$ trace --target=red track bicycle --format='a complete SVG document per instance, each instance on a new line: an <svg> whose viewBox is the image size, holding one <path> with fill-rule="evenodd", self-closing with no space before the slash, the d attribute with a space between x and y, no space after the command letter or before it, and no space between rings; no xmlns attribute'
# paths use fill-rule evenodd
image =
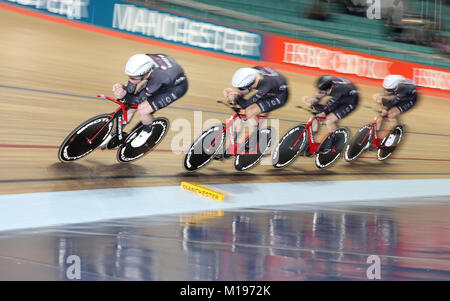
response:
<svg viewBox="0 0 450 301"><path fill-rule="evenodd" d="M349 132L346 128L342 127L337 128L335 132L335 139L332 151L326 154L322 152L322 147L329 137L329 133L324 135L319 142L315 142L312 130L312 124L314 120L318 120L320 125L324 124L319 122L326 119L326 117L318 117L314 115L308 120L306 124L301 124L296 126L291 129L281 138L279 143L275 148L272 157L273 166L277 168L284 168L290 164L302 153L306 156L315 156L315 166L321 169L331 166L339 157L345 148L349 140ZM296 107L302 109L310 113L314 114L316 113L311 110L298 106Z"/></svg>
<svg viewBox="0 0 450 301"><path fill-rule="evenodd" d="M375 117L371 123L361 127L351 143L346 148L344 155L345 160L349 162L357 159L365 150L377 150L377 158L381 161L385 160L391 156L401 141L404 133L404 125L397 125L391 131L391 125L386 129L381 138L378 138L376 132L376 121L377 117ZM378 113L381 113L381 111L371 107L363 106L366 108L374 110Z"/></svg>
<svg viewBox="0 0 450 301"><path fill-rule="evenodd" d="M130 162L139 159L147 153L157 145L168 131L169 121L165 118L155 118L151 130L151 135L142 146L135 148L131 146L131 141L141 132L143 124L140 122L136 124L127 136L124 135L123 126L128 123L126 111L131 108L137 108L137 105L128 106L119 100L102 95L97 95L97 97L103 99L111 101L119 105L117 110L109 114L104 114L98 115L84 122L74 129L63 141L58 151L58 157L60 161L65 162L75 161L86 156L96 149L108 136L114 128L114 122L116 125L116 138L111 139L108 144L114 144L113 148L118 145L117 160L122 163Z"/></svg>
<svg viewBox="0 0 450 301"><path fill-rule="evenodd" d="M271 145L272 135L273 131L271 127L267 127L261 128L261 124L265 116L258 116L258 128L252 133L245 136L244 140L239 143L233 139L234 134L233 125L237 118L245 121L246 115L240 113L241 108L237 106L232 106L220 100L216 102L226 105L235 112L229 119L226 124L221 124L213 126L204 132L196 139L188 150L184 158L184 168L188 171L192 172L204 167L214 159L217 154L224 155L224 142L228 136L228 150L225 155L235 157L234 164L235 169L239 171L245 171L255 166L268 151Z"/></svg>

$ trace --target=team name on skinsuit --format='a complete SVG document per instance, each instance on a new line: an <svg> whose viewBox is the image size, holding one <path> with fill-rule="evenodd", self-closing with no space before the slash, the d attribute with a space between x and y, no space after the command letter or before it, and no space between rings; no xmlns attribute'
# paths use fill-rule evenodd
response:
<svg viewBox="0 0 450 301"><path fill-rule="evenodd" d="M225 286L219 289L211 288L199 288L188 286L181 288L180 295L183 296L207 296L209 300L213 295L213 294L220 295L240 296L253 295L261 296L266 295L270 295L270 286L243 286L237 285L229 286Z"/></svg>

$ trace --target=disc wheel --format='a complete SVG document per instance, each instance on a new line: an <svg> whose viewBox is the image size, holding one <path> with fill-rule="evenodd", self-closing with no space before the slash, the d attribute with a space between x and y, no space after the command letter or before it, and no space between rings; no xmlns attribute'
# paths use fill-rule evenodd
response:
<svg viewBox="0 0 450 301"><path fill-rule="evenodd" d="M238 153L235 157L234 165L236 170L241 171L245 171L257 165L261 160L265 154L269 151L272 141L272 136L273 130L270 126L266 128L263 128L256 131L249 136L242 145Z"/></svg>
<svg viewBox="0 0 450 301"><path fill-rule="evenodd" d="M369 148L371 141L371 125L366 125L359 129L359 130L357 134L354 138L350 144L348 144L345 150L344 157L346 161L350 162L358 158L363 152Z"/></svg>
<svg viewBox="0 0 450 301"><path fill-rule="evenodd" d="M404 129L402 125L397 125L394 129L387 134L382 140L378 149L378 153L377 154L378 160L383 161L390 157L400 143L402 139L404 133Z"/></svg>
<svg viewBox="0 0 450 301"><path fill-rule="evenodd" d="M206 166L214 157L214 156L222 146L224 143L226 134L224 129L225 125L223 124L213 126L202 133L193 143L188 150L184 158L183 165L186 170L191 172L199 169Z"/></svg>
<svg viewBox="0 0 450 301"><path fill-rule="evenodd" d="M94 117L84 122L74 129L65 139L61 144L57 154L60 161L65 162L75 161L88 155L94 150L105 140L112 130L114 123L110 114L103 114Z"/></svg>
<svg viewBox="0 0 450 301"><path fill-rule="evenodd" d="M333 149L330 153L326 154L319 152L315 155L315 163L316 167L322 169L330 167L334 162L336 162L339 157L344 150L348 142L350 137L349 132L346 128L338 128L335 132L336 134L335 139L335 143ZM322 142L319 147L319 151L322 147L327 140L331 138L328 135Z"/></svg>
<svg viewBox="0 0 450 301"><path fill-rule="evenodd" d="M123 144L119 146L116 157L119 162L124 163L128 163L136 160L142 157L146 154L152 150L162 141L163 137L167 134L169 127L169 120L163 117L159 117L154 119L151 128L151 133L149 137L146 142L142 145L138 147L133 147L131 143L135 137L136 138L142 130L143 127L142 123L134 127L125 140Z"/></svg>
<svg viewBox="0 0 450 301"><path fill-rule="evenodd" d="M305 130L305 125L297 125L288 131L280 140L278 144L275 148L272 157L272 163L275 168L283 168L287 166L293 162L304 150L307 145L307 133L303 131Z"/></svg>

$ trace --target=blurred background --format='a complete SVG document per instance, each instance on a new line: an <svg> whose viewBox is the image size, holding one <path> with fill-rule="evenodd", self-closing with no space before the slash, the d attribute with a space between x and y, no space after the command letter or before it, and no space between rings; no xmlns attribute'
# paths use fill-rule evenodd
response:
<svg viewBox="0 0 450 301"><path fill-rule="evenodd" d="M365 52L376 55L446 68L450 66L448 59L450 54L449 44L450 10L450 0L444 0L284 0L280 1L272 0L260 0L256 1L240 0L141 0L147 4L165 9L172 9L194 16L212 19L244 27L342 48ZM242 13L256 18L245 18Z"/></svg>
<svg viewBox="0 0 450 301"><path fill-rule="evenodd" d="M382 260L381 280L450 280L450 184L450 134L447 117L450 111L449 0L270 0L142 0L138 1L70 0L0 0L0 105L0 119L6 124L0 128L0 280L67 280L68 255L81 257L81 280L353 280L367 280L368 256L377 255ZM195 124L194 112L201 111L206 119L228 118L230 113L216 103L237 68L259 63L279 67L289 80L293 99L270 117L279 121L281 134L311 116L295 108L301 96L314 93L314 82L318 75L329 72L354 80L361 89L361 104L373 104L372 94L380 92L381 77L359 75L358 63L371 69L369 62L383 62L381 71L392 72L393 60L400 62L394 70L412 79L415 66L423 71L420 103L401 119L408 127L403 146L389 162L379 162L373 152L351 164L342 160L329 170L318 170L309 158L301 158L288 168L276 171L269 163L244 173L235 172L231 161L214 163L199 172L187 174L181 166L182 156L171 152L172 129L156 151L135 163L117 164L114 151L95 151L89 157L70 164L58 162L57 151L61 142L76 125L96 114L110 112L112 105L94 98L97 93L111 93L112 83L126 79L122 69L130 54L148 52L169 54L180 62L189 78L189 90L186 96L158 113L171 120L188 119L201 132L202 123ZM242 49L242 37L256 37L259 48L278 56L272 60L240 53L228 53L217 45L202 48L146 34L156 21L145 24L134 17L141 11L198 22L204 21L205 29L216 24L216 34L238 28L241 35L235 34L231 49ZM145 189L178 192L181 180L206 185L229 184L229 195L223 204L237 206L213 211L180 211L180 207L200 204L207 208L210 200L186 193L180 200L175 214L153 212L129 218L108 216L109 209L128 208L138 199L149 212L152 204L161 207L176 193L168 193L161 198L152 197ZM308 47L342 56L341 65L355 67L351 72L283 61L284 41L302 43L305 48L289 53L296 58ZM274 188L273 184L285 184L287 194L276 196L281 203L269 207L255 196L257 203L242 208L241 192L263 195ZM374 118L374 112L361 107L341 123L354 132ZM132 7L133 12L116 19L113 5ZM409 190L420 191L415 199L398 197ZM266 33L283 38L266 40ZM334 195L344 195L346 200L333 200ZM369 187L351 181L367 180ZM203 38L196 28L192 36ZM74 215L82 216L81 221L73 222ZM95 216L87 223L83 215ZM37 220L40 226L25 226ZM340 189L329 187L338 182ZM72 222L59 223L65 217ZM126 195L126 200L113 198Z"/></svg>

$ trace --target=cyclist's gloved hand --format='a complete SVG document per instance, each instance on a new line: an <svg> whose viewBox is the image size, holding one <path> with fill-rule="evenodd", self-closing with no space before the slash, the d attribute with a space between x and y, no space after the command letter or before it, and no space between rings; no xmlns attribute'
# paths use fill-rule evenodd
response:
<svg viewBox="0 0 450 301"><path fill-rule="evenodd" d="M117 83L113 85L112 90L114 94L115 98L120 99L124 98L127 92L126 91L123 87L123 85L119 83Z"/></svg>
<svg viewBox="0 0 450 301"><path fill-rule="evenodd" d="M238 94L238 93L231 88L227 88L225 89L224 90L224 96L226 99L230 104L235 104L235 99L237 98Z"/></svg>

